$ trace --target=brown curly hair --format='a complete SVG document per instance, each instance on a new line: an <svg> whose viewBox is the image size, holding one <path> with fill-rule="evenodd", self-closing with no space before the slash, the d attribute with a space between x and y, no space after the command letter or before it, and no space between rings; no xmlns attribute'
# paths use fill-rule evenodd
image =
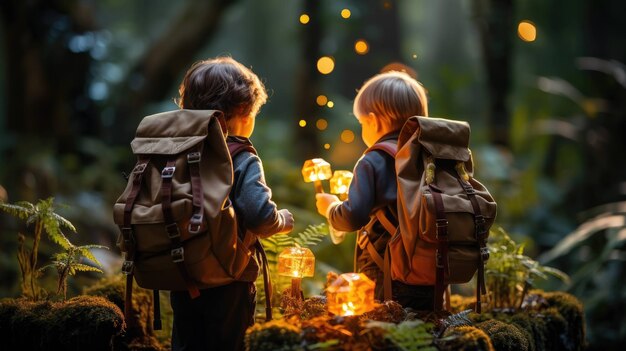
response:
<svg viewBox="0 0 626 351"><path fill-rule="evenodd" d="M227 120L235 116L243 115L255 117L260 108L267 100L267 94L263 84L255 73L231 57L217 57L213 59L205 60L194 63L186 73L179 87L179 98L176 102L180 108L189 109L219 110L223 112Z"/></svg>

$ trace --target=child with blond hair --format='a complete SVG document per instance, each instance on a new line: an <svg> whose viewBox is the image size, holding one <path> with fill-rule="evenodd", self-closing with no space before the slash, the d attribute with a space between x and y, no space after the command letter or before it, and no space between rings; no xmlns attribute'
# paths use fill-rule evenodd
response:
<svg viewBox="0 0 626 351"><path fill-rule="evenodd" d="M363 273L376 283L375 295L378 300L383 301L383 259L388 241L394 233L389 233L382 222L386 220L394 221L397 216L397 189L395 163L394 157L400 130L410 116L428 116L428 106L425 89L420 83L404 72L391 71L375 75L363 85L356 96L353 107L354 115L360 123L362 139L368 148L363 154L354 167L354 177L350 186L348 199L342 202L334 195L322 193L316 195L318 212L327 218L333 229L332 234L333 242L338 243L342 241L346 232L357 231L357 245L355 253L355 269L359 272ZM393 299L402 305L417 310L432 310L434 286L409 285L398 281L392 281Z"/></svg>

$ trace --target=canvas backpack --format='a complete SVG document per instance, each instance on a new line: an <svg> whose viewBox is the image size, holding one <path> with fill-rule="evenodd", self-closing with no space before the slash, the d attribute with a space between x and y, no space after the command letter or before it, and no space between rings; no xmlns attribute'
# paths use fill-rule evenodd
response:
<svg viewBox="0 0 626 351"><path fill-rule="evenodd" d="M252 146L227 145L225 140L226 128L222 112L213 110L186 110L182 109L148 116L141 121L131 145L133 153L137 156L137 162L129 177L127 186L114 205L114 220L121 232L117 243L125 254L122 271L126 276L125 314L128 318L132 305L132 286L134 278L140 287L154 290L155 329L160 329L158 290L188 291L192 298L198 297L201 289L225 285L237 280L247 266L254 250L262 264L266 291L270 291L265 255L255 235L248 232L238 235L237 220L229 196L233 183L232 157L240 151L247 150L256 153ZM266 318L271 320L271 309L268 292L266 296Z"/></svg>
<svg viewBox="0 0 626 351"><path fill-rule="evenodd" d="M383 264L385 299L391 299L392 280L414 285L434 285L434 310L442 310L444 289L449 284L467 283L477 272L476 311L481 311L481 295L486 293L484 278L484 265L490 255L486 244L490 227L496 218L496 203L484 185L473 177L473 162L469 145L470 128L469 123L437 118L416 116L410 118L402 128L397 144L388 141L376 144L367 151L382 150L394 156L397 175L397 213L391 218L381 209L376 212L376 217L392 236L388 242L384 258L379 257Z"/></svg>

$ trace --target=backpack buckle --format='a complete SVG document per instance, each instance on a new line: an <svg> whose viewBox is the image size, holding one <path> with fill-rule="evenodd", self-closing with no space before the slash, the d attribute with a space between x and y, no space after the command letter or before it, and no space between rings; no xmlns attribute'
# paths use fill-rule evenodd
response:
<svg viewBox="0 0 626 351"><path fill-rule="evenodd" d="M177 223L172 223L165 225L165 226L168 236L169 239L174 239L180 237L180 232Z"/></svg>
<svg viewBox="0 0 626 351"><path fill-rule="evenodd" d="M179 248L172 249L171 252L171 256L174 263L179 263L184 261L184 248L182 247L177 247Z"/></svg>
<svg viewBox="0 0 626 351"><path fill-rule="evenodd" d="M190 222L188 228L189 233L194 234L198 234L202 227L202 223L203 215L201 214L195 214L191 216Z"/></svg>
<svg viewBox="0 0 626 351"><path fill-rule="evenodd" d="M134 262L133 261L125 260L122 265L122 272L124 275L128 275L132 274L134 266Z"/></svg>
<svg viewBox="0 0 626 351"><path fill-rule="evenodd" d="M439 268L444 268L443 261L443 256L438 249L436 252L436 267Z"/></svg>
<svg viewBox="0 0 626 351"><path fill-rule="evenodd" d="M147 166L147 164L145 163L140 163L142 164L138 164L133 168L132 173L135 174L142 174L145 170Z"/></svg>
<svg viewBox="0 0 626 351"><path fill-rule="evenodd" d="M164 179L168 179L173 178L174 173L176 168L175 166L170 166L172 167L166 167L162 170L161 175L162 178Z"/></svg>
<svg viewBox="0 0 626 351"><path fill-rule="evenodd" d="M480 251L481 257L483 261L487 261L488 260L490 256L490 252L488 247L486 246L482 247L481 246Z"/></svg>
<svg viewBox="0 0 626 351"><path fill-rule="evenodd" d="M193 152L188 154L187 155L187 161L189 164L194 163L199 163L201 159L201 153L199 152Z"/></svg>

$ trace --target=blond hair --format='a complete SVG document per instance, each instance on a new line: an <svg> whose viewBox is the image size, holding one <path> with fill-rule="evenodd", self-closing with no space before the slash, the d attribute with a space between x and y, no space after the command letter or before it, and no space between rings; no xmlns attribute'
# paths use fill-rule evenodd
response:
<svg viewBox="0 0 626 351"><path fill-rule="evenodd" d="M400 129L409 117L417 115L422 116L428 116L428 106L425 89L421 84L406 73L395 71L391 71L379 74L366 81L358 93L354 101L353 112L356 117L367 115L371 112L394 130Z"/></svg>

